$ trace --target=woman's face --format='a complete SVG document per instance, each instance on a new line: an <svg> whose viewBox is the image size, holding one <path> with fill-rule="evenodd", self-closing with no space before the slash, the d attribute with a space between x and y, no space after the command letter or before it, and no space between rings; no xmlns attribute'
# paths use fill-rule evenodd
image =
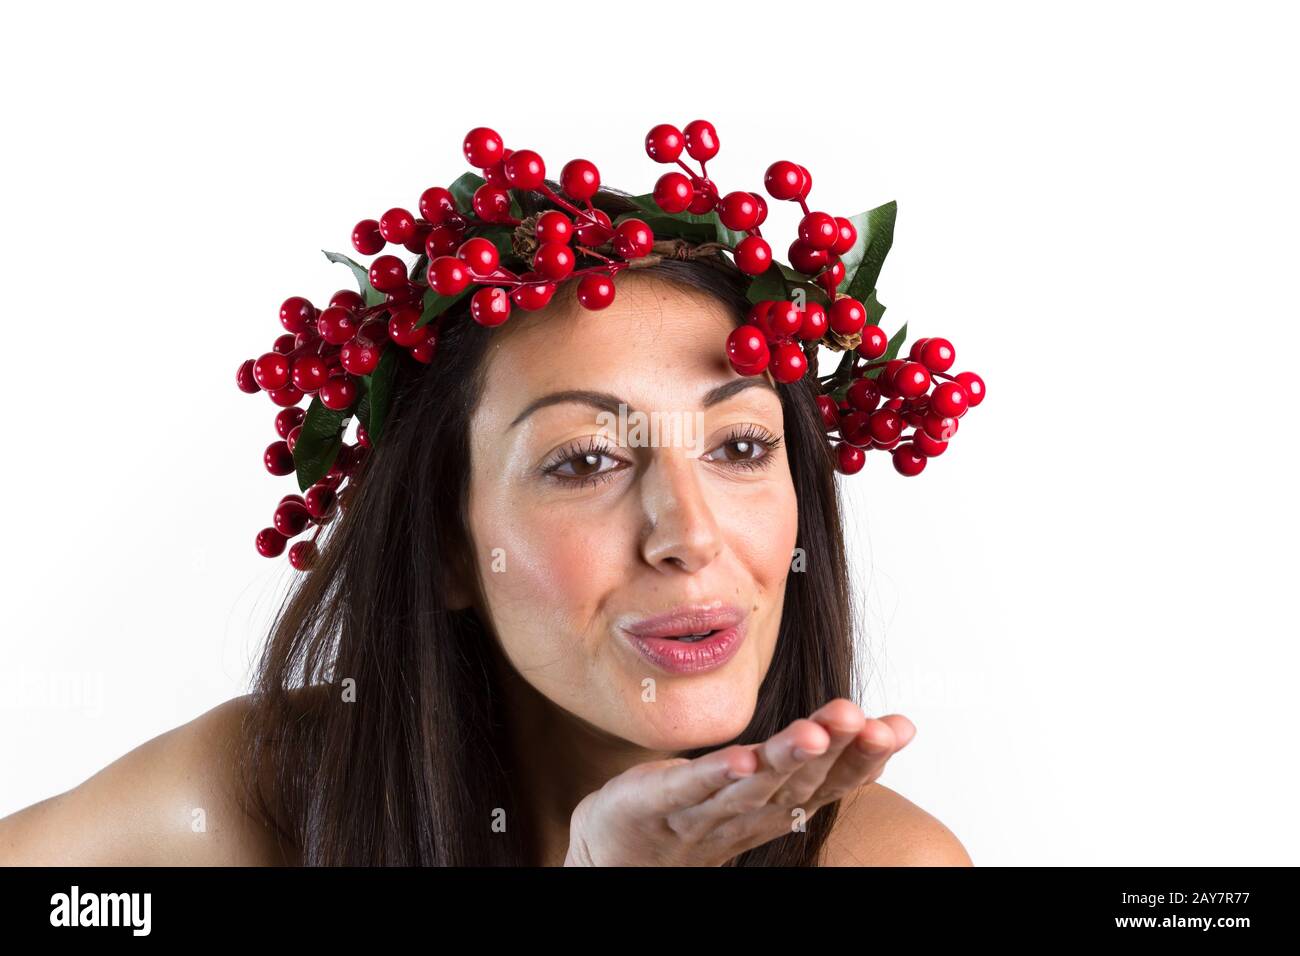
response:
<svg viewBox="0 0 1300 956"><path fill-rule="evenodd" d="M598 729L648 749L674 751L726 742L742 732L752 717L760 685L773 656L797 532L796 497L784 448L782 403L766 375L743 378L730 369L722 346L735 322L713 297L644 273L624 272L618 277L616 300L603 311L587 311L572 298L573 283L562 284L553 302L538 313L515 312L489 345L486 386L471 424L470 532L488 618L511 665L544 697ZM684 605L729 606L743 614L740 642L651 640L647 653L624 627ZM585 392L591 400L546 400L561 392ZM710 397L710 392L731 383L734 390ZM620 433L618 403L627 405Z"/></svg>

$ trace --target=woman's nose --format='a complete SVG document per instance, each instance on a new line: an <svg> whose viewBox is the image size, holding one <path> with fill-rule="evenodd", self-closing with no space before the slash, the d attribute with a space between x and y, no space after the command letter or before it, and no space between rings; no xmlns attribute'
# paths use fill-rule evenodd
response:
<svg viewBox="0 0 1300 956"><path fill-rule="evenodd" d="M644 506L649 529L642 542L643 559L655 567L675 566L691 574L704 567L718 556L722 548L722 534L699 480L699 463L680 449L659 449L646 470L642 482Z"/></svg>

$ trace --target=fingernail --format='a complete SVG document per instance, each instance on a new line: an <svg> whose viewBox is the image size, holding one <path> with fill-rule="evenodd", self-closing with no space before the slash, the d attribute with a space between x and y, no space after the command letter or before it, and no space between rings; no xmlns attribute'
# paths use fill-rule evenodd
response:
<svg viewBox="0 0 1300 956"><path fill-rule="evenodd" d="M748 771L740 771L733 768L728 771L726 776L730 779L735 780L743 779L747 777L752 776L752 772Z"/></svg>
<svg viewBox="0 0 1300 956"><path fill-rule="evenodd" d="M807 760L821 755L824 751L817 753L810 752L800 747L795 747L792 752L794 757L799 760Z"/></svg>

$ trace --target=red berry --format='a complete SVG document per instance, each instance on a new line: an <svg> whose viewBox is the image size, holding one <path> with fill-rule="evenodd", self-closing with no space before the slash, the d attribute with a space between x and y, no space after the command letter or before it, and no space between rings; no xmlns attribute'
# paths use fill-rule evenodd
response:
<svg viewBox="0 0 1300 956"><path fill-rule="evenodd" d="M881 397L880 391L875 381L864 377L855 380L848 388L845 397L851 406L865 412L874 412L879 405Z"/></svg>
<svg viewBox="0 0 1300 956"><path fill-rule="evenodd" d="M929 338L917 359L932 372L945 372L952 367L955 360L955 352L950 342L942 338Z"/></svg>
<svg viewBox="0 0 1300 956"><path fill-rule="evenodd" d="M431 327L427 325L416 328L422 313L418 307L406 306L392 312L387 324L387 333L390 340L403 347L413 347L423 342L429 333Z"/></svg>
<svg viewBox="0 0 1300 956"><path fill-rule="evenodd" d="M812 177L806 167L799 165L798 166L802 178L799 191L795 198L801 200L805 199L809 192L812 184Z"/></svg>
<svg viewBox="0 0 1300 956"><path fill-rule="evenodd" d="M373 219L366 219L357 223L353 230L352 241L354 248L363 255L374 255L381 251L387 243L380 230L380 225L378 221Z"/></svg>
<svg viewBox="0 0 1300 956"><path fill-rule="evenodd" d="M517 288L510 294L510 298L515 305L527 311L536 311L546 306L552 298L557 287L557 283L550 281L530 282ZM536 278L541 279L546 278L535 274L528 274L520 278L528 280Z"/></svg>
<svg viewBox="0 0 1300 956"><path fill-rule="evenodd" d="M802 323L797 335L803 340L815 340L824 336L829 327L829 319L827 311L819 302L808 302L802 314Z"/></svg>
<svg viewBox="0 0 1300 956"><path fill-rule="evenodd" d="M809 213L801 219L798 228L799 237L808 245L816 249L829 250L835 245L839 234L839 228L835 219L825 212L815 211Z"/></svg>
<svg viewBox="0 0 1300 956"><path fill-rule="evenodd" d="M559 242L545 242L538 246L533 259L533 269L550 279L561 281L567 278L572 272L576 263L576 258L571 248L566 244Z"/></svg>
<svg viewBox="0 0 1300 956"><path fill-rule="evenodd" d="M450 191L444 187L434 186L425 190L421 195L419 202L420 215L431 225L443 224L449 217L458 214L454 198Z"/></svg>
<svg viewBox="0 0 1300 956"><path fill-rule="evenodd" d="M947 381L938 386L930 397L930 408L940 415L958 418L965 414L969 406L969 397L962 385L952 381Z"/></svg>
<svg viewBox="0 0 1300 956"><path fill-rule="evenodd" d="M291 383L281 388L266 391L267 396L277 405L283 407L289 407L297 404L302 398L304 393Z"/></svg>
<svg viewBox="0 0 1300 956"><path fill-rule="evenodd" d="M629 260L646 256L651 251L654 240L654 234L648 225L641 219L631 218L620 223L614 232L611 242L615 253L625 260Z"/></svg>
<svg viewBox="0 0 1300 956"><path fill-rule="evenodd" d="M831 248L831 252L836 255L841 256L850 251L857 242L857 231L851 220L844 217L835 217L837 235L834 243Z"/></svg>
<svg viewBox="0 0 1300 956"><path fill-rule="evenodd" d="M321 519L329 512L335 500L335 493L330 487L320 484L314 484L304 493L304 504L309 514L316 519Z"/></svg>
<svg viewBox="0 0 1300 956"><path fill-rule="evenodd" d="M743 272L749 275L759 275L767 271L771 264L772 259L770 246L764 239L758 236L748 236L736 246L734 256L737 267Z"/></svg>
<svg viewBox="0 0 1300 956"><path fill-rule="evenodd" d="M803 320L803 315L793 301L774 301L766 317L766 329L770 337L774 339L780 339L794 335L800 330Z"/></svg>
<svg viewBox="0 0 1300 956"><path fill-rule="evenodd" d="M414 218L408 210L398 207L394 207L383 214L379 221L379 228L382 235L389 243L403 244L410 240L416 231L416 224Z"/></svg>
<svg viewBox="0 0 1300 956"><path fill-rule="evenodd" d="M484 287L473 294L470 301L470 310L472 318L481 325L490 327L500 325L508 319L511 311L510 297L502 287Z"/></svg>
<svg viewBox="0 0 1300 956"><path fill-rule="evenodd" d="M492 274L499 266L499 253L497 247L488 239L480 237L474 237L465 241L457 250L456 257L463 261L474 273L480 276L486 276Z"/></svg>
<svg viewBox="0 0 1300 956"><path fill-rule="evenodd" d="M752 324L745 324L733 329L726 341L726 352L731 364L746 367L768 362L769 357L769 349L762 329Z"/></svg>
<svg viewBox="0 0 1300 956"><path fill-rule="evenodd" d="M565 214L557 210L550 210L541 214L537 220L535 230L536 238L539 244L552 243L568 244L573 236L574 228L572 220Z"/></svg>
<svg viewBox="0 0 1300 956"><path fill-rule="evenodd" d="M510 218L510 197L507 189L501 186L485 183L474 192L472 199L473 211L485 222L499 222Z"/></svg>
<svg viewBox="0 0 1300 956"><path fill-rule="evenodd" d="M829 264L830 259L828 250L813 247L802 239L796 239L791 244L788 251L789 264L795 269L807 275L813 275Z"/></svg>
<svg viewBox="0 0 1300 956"><path fill-rule="evenodd" d="M269 527L261 530L258 534L256 540L256 546L259 553L266 557L276 557L283 553L287 539L274 528Z"/></svg>
<svg viewBox="0 0 1300 956"><path fill-rule="evenodd" d="M724 197L718 207L719 218L728 229L743 232L755 228L758 220L759 208L752 193L741 191L732 191Z"/></svg>
<svg viewBox="0 0 1300 956"><path fill-rule="evenodd" d="M365 301L361 295L354 291L345 289L336 292L329 301L329 307L340 307L352 311L358 311L365 308ZM315 321L312 323L312 330L318 331Z"/></svg>
<svg viewBox="0 0 1300 956"><path fill-rule="evenodd" d="M599 310L605 308L613 302L615 295L615 286L611 277L600 273L584 275L579 283L576 294L579 302L582 306L590 310Z"/></svg>
<svg viewBox="0 0 1300 956"><path fill-rule="evenodd" d="M431 259L446 255L452 255L459 246L463 240L463 231L446 223L433 226L426 238L424 250L426 255Z"/></svg>
<svg viewBox="0 0 1300 956"><path fill-rule="evenodd" d="M663 211L676 214L686 211L695 196L689 177L680 172L672 171L662 175L657 181L652 194L655 202Z"/></svg>
<svg viewBox="0 0 1300 956"><path fill-rule="evenodd" d="M958 419L953 417L940 415L930 411L925 415L922 426L925 433L935 440L947 442L958 432Z"/></svg>
<svg viewBox="0 0 1300 956"><path fill-rule="evenodd" d="M956 382L962 386L967 394L969 407L977 406L984 400L985 390L985 385L981 377L973 372L960 372L955 377Z"/></svg>
<svg viewBox="0 0 1300 956"><path fill-rule="evenodd" d="M276 433L282 438L286 438L292 429L302 424L305 417L305 412L302 408L286 408L277 413L275 419L275 425Z"/></svg>
<svg viewBox="0 0 1300 956"><path fill-rule="evenodd" d="M307 329L316 321L317 311L308 299L298 296L293 296L283 302L280 309L280 321L283 327L290 333L298 333Z"/></svg>
<svg viewBox="0 0 1300 956"><path fill-rule="evenodd" d="M825 429L829 431L839 427L839 411L833 396L826 394L819 394L817 400L823 425Z"/></svg>
<svg viewBox="0 0 1300 956"><path fill-rule="evenodd" d="M807 357L803 349L798 345L792 342L784 342L777 345L772 355L770 366L774 378L780 383L790 383L798 380L803 377L808 367Z"/></svg>
<svg viewBox="0 0 1300 956"><path fill-rule="evenodd" d="M317 323L317 330L320 336L328 343L334 345L340 345L349 340L355 333L360 323L356 314L344 308L332 306L323 311Z"/></svg>
<svg viewBox="0 0 1300 956"><path fill-rule="evenodd" d="M765 199L759 193L751 192L750 194L753 198L758 208L758 217L754 225L755 229L763 224L767 217L768 209Z"/></svg>
<svg viewBox="0 0 1300 956"><path fill-rule="evenodd" d="M829 323L832 330L841 335L850 335L860 332L864 329L866 320L866 310L862 303L848 296L844 296L835 300L832 304L829 311Z"/></svg>
<svg viewBox="0 0 1300 956"><path fill-rule="evenodd" d="M578 242L583 245L594 247L604 244L613 234L612 222L609 216L603 211L599 209L591 209L575 223L575 235Z"/></svg>
<svg viewBox="0 0 1300 956"><path fill-rule="evenodd" d="M408 283L406 266L401 259L393 255L383 255L372 261L369 271L369 279L372 286L380 292L391 292L405 287Z"/></svg>
<svg viewBox="0 0 1300 956"><path fill-rule="evenodd" d="M273 524L277 531L286 537L292 537L302 532L310 522L311 517L303 502L294 498L290 498L281 502L275 510L273 517Z"/></svg>
<svg viewBox="0 0 1300 956"><path fill-rule="evenodd" d="M660 163L669 163L676 162L686 145L684 134L671 124L661 124L652 128L646 137L645 144L647 155L653 160Z"/></svg>
<svg viewBox="0 0 1300 956"><path fill-rule="evenodd" d="M911 442L904 442L894 448L892 452L893 465L896 471L905 476L914 476L921 473L925 468L927 460L926 456L920 453Z"/></svg>
<svg viewBox="0 0 1300 956"><path fill-rule="evenodd" d="M279 440L267 445L264 454L264 463L267 471L276 476L283 476L293 473L295 469L292 453L289 448L286 440Z"/></svg>
<svg viewBox="0 0 1300 956"><path fill-rule="evenodd" d="M503 171L504 162L514 151L508 148L503 150L501 159L489 166L481 167L485 181L490 184L505 187L510 185Z"/></svg>
<svg viewBox="0 0 1300 956"><path fill-rule="evenodd" d="M504 144L500 135L489 127L477 127L470 130L463 141L463 152L470 165L481 170L503 159Z"/></svg>
<svg viewBox="0 0 1300 956"><path fill-rule="evenodd" d="M293 364L292 378L295 387L307 394L315 391L328 379L328 365L321 357L313 355L307 355L299 358Z"/></svg>
<svg viewBox="0 0 1300 956"><path fill-rule="evenodd" d="M943 453L947 446L947 442L933 439L923 428L918 428L909 439L920 453L928 457L935 457Z"/></svg>
<svg viewBox="0 0 1300 956"><path fill-rule="evenodd" d="M357 388L351 378L345 377L336 377L330 379L320 387L318 398L328 409L340 411L350 408L357 396Z"/></svg>
<svg viewBox="0 0 1300 956"><path fill-rule="evenodd" d="M870 360L880 359L888 349L888 338L880 327L872 325L873 326L865 326L860 330L862 338L857 350L859 354Z"/></svg>
<svg viewBox="0 0 1300 956"><path fill-rule="evenodd" d="M595 195L600 185L600 177L597 167L590 161L583 159L575 159L568 162L562 169L559 181L563 192L572 199L583 201Z"/></svg>
<svg viewBox="0 0 1300 956"><path fill-rule="evenodd" d="M835 295L839 285L843 283L846 274L843 262L838 258L833 258L828 266L815 279L830 297Z"/></svg>
<svg viewBox="0 0 1300 956"><path fill-rule="evenodd" d="M427 279L430 287L441 296L455 296L468 287L472 278L468 268L462 260L454 256L441 256L430 261L427 271Z"/></svg>
<svg viewBox="0 0 1300 956"><path fill-rule="evenodd" d="M850 411L841 416L839 425L841 437L844 441L858 447L869 447L872 440L870 428L870 414L860 411Z"/></svg>
<svg viewBox="0 0 1300 956"><path fill-rule="evenodd" d="M894 411L887 409L880 409L871 413L869 419L869 429L872 440L879 443L886 443L891 442L898 438L904 426L902 418Z"/></svg>
<svg viewBox="0 0 1300 956"><path fill-rule="evenodd" d="M357 376L370 375L377 365L381 355L381 349L375 345L358 337L342 346L339 353L339 358L344 368L351 374Z"/></svg>
<svg viewBox="0 0 1300 956"><path fill-rule="evenodd" d="M931 375L921 363L908 361L901 366L893 377L893 384L901 397L909 399L916 398L926 393L931 385Z"/></svg>
<svg viewBox="0 0 1300 956"><path fill-rule="evenodd" d="M848 475L854 474L861 470L865 463L865 451L846 442L839 442L836 448L836 467L842 473Z"/></svg>
<svg viewBox="0 0 1300 956"><path fill-rule="evenodd" d="M684 128L685 147L690 156L702 162L706 162L714 157L718 153L720 146L714 126L706 120L694 120Z"/></svg>
<svg viewBox="0 0 1300 956"><path fill-rule="evenodd" d="M286 333L277 337L272 347L272 351L281 354L287 354L294 349L296 342L296 335L291 333Z"/></svg>
<svg viewBox="0 0 1300 956"><path fill-rule="evenodd" d="M253 367L253 376L260 388L269 391L281 388L288 384L290 380L290 367L283 355L277 352L271 351L264 354L257 359Z"/></svg>
<svg viewBox="0 0 1300 956"><path fill-rule="evenodd" d="M545 178L545 165L542 158L535 150L522 149L514 152L503 161L502 168L507 180L512 187L523 190L534 190L541 186Z"/></svg>
<svg viewBox="0 0 1300 956"><path fill-rule="evenodd" d="M692 177L691 181L693 196L687 208L688 212L698 215L705 215L714 209L719 201L717 186L709 179L698 177Z"/></svg>
<svg viewBox="0 0 1300 956"><path fill-rule="evenodd" d="M246 393L255 393L261 390L261 386L257 381L254 371L255 365L255 360L250 358L240 364L237 374L237 384L240 390Z"/></svg>
<svg viewBox="0 0 1300 956"><path fill-rule="evenodd" d="M292 567L300 571L308 571L314 563L316 555L316 546L312 540L303 540L293 544L289 549L288 559Z"/></svg>
<svg viewBox="0 0 1300 956"><path fill-rule="evenodd" d="M780 200L789 200L795 198L802 184L803 177L798 166L790 161L778 161L771 164L765 173L764 184L766 191L774 198Z"/></svg>
<svg viewBox="0 0 1300 956"><path fill-rule="evenodd" d="M914 341L910 347L909 352L909 358L916 361L920 360L921 354L926 344L930 341L930 337L924 337Z"/></svg>

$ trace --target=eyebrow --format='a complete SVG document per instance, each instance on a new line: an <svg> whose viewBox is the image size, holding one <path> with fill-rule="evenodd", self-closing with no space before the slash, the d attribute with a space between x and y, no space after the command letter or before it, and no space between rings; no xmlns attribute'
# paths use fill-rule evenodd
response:
<svg viewBox="0 0 1300 956"><path fill-rule="evenodd" d="M590 390L564 390L550 393L535 400L525 407L511 423L509 428L515 427L536 411L547 406L565 403L578 403L617 415L621 406L627 406L626 401L610 393ZM707 409L749 388L760 387L776 393L775 389L764 376L749 376L729 381L710 390L703 398L702 407ZM629 406L628 411L636 411Z"/></svg>

